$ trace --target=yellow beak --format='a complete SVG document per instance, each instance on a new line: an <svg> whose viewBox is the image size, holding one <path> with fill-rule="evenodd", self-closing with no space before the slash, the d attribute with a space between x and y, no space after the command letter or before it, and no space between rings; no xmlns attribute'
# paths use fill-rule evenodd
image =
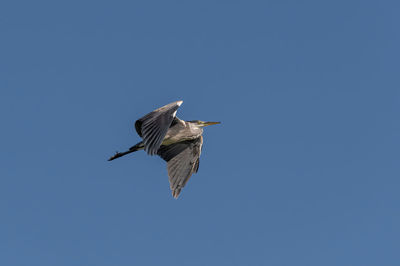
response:
<svg viewBox="0 0 400 266"><path fill-rule="evenodd" d="M219 124L222 122L204 122L204 126L215 125L215 124Z"/></svg>

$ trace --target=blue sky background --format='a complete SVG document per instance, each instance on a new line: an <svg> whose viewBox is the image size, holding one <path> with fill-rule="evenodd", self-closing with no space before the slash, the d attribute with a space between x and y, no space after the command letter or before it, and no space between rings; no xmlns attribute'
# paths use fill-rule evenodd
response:
<svg viewBox="0 0 400 266"><path fill-rule="evenodd" d="M335 266L399 265L400 229L400 140L399 106L400 100L399 1L54 1L6 1L0 3L0 146L0 264L9 266L134 265L223 265ZM222 121L222 125L206 128L199 173L193 176L177 201L170 194L165 162L157 157L149 157L142 151L109 163L105 160L117 150L122 151L140 140L132 128L136 119L158 107L176 100L185 101L178 112L179 118Z"/></svg>

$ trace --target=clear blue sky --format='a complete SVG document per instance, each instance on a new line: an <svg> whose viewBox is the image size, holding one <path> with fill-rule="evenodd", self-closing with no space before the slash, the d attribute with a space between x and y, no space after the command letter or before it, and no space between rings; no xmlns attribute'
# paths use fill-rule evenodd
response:
<svg viewBox="0 0 400 266"><path fill-rule="evenodd" d="M399 1L74 1L3 1L0 5L0 145L0 265L14 266L129 265L206 265L353 266L400 265L400 228L400 77ZM178 113L180 118L190 120L222 121L221 125L206 128L199 173L193 176L177 201L170 194L165 162L140 152L111 162L105 160L117 150L122 151L140 140L133 128L133 121L155 108L176 100L184 101Z"/></svg>

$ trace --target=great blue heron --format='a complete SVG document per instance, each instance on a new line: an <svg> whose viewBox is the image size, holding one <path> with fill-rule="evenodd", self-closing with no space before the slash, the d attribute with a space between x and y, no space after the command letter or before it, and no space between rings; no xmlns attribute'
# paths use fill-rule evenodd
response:
<svg viewBox="0 0 400 266"><path fill-rule="evenodd" d="M177 110L184 101L177 101L157 109L141 118L135 122L135 128L138 134L143 140L130 148L128 151L117 153L108 160L110 161L130 153L140 150L144 150L150 155L158 155L167 162L167 167L170 185L173 197L177 199L181 191L193 173L197 173L199 166L199 159L201 152L203 140L202 134L203 132L203 127L210 125L218 124L221 122L206 122L197 120L189 121L180 120L176 115Z"/></svg>

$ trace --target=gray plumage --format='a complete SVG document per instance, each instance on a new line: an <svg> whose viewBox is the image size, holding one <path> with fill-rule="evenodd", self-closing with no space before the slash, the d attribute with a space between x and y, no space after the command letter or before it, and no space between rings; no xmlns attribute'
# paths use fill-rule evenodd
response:
<svg viewBox="0 0 400 266"><path fill-rule="evenodd" d="M157 153L157 151L161 145L169 129L171 124L175 117L176 112L182 102L174 102L160 108L150 113L139 119L135 123L135 127L137 132L143 139L145 150L149 155L153 155Z"/></svg>
<svg viewBox="0 0 400 266"><path fill-rule="evenodd" d="M203 141L203 137L201 136L192 140L175 143L171 145L165 146L161 146L158 153L167 163L167 167L171 192L172 190L172 195L176 198L178 197L181 190L185 185L190 178L192 174L197 172L199 167L199 160Z"/></svg>
<svg viewBox="0 0 400 266"><path fill-rule="evenodd" d="M190 178L192 174L197 172L199 167L199 162L203 141L202 135L204 126L216 124L220 122L205 122L197 120L191 121L185 121L176 117L177 110L183 101L177 101L164 106L155 110L139 119L135 123L135 128L138 134L143 140L125 152L117 153L109 159L110 161L135 151L143 149L150 155L158 155L166 161L171 191L174 198L178 197L182 189Z"/></svg>

